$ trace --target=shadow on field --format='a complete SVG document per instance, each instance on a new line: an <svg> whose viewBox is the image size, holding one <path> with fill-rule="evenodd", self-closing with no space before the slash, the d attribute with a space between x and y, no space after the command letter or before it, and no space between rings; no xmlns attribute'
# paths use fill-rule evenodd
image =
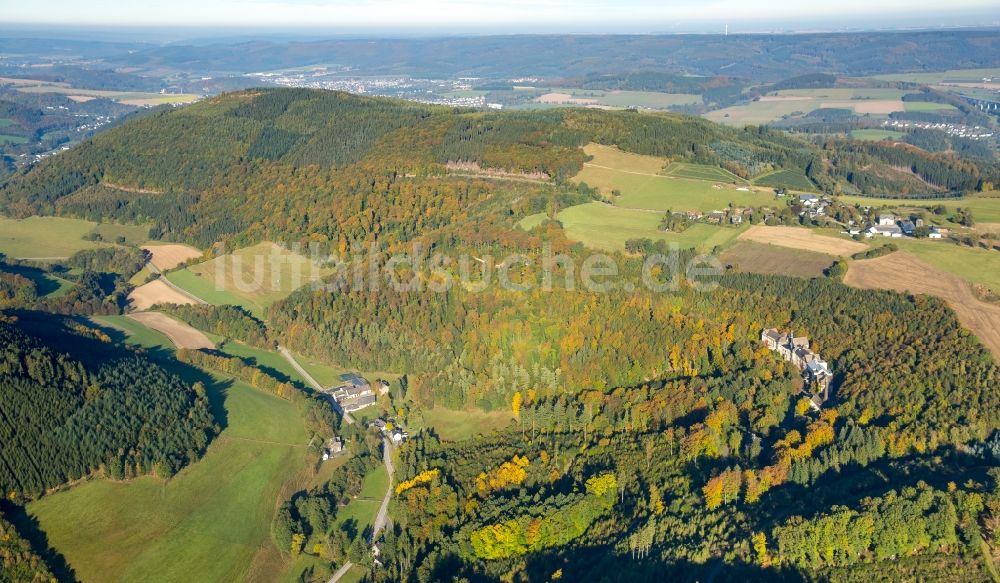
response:
<svg viewBox="0 0 1000 583"><path fill-rule="evenodd" d="M5 518L13 524L22 537L30 543L33 551L47 564L59 582L73 582L77 581L75 574L63 555L50 546L47 536L41 528L36 519L27 513L24 507L15 505L4 501L0 501L0 508Z"/></svg>

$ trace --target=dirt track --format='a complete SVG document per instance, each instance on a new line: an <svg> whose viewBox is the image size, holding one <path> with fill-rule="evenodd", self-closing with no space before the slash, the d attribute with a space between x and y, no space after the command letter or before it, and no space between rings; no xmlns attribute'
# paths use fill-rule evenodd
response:
<svg viewBox="0 0 1000 583"><path fill-rule="evenodd" d="M173 319L159 312L139 312L128 315L128 317L139 322L145 326L161 333L168 337L178 348L196 349L209 348L214 348L214 343L200 331L182 322Z"/></svg>
<svg viewBox="0 0 1000 583"><path fill-rule="evenodd" d="M150 244L142 246L152 254L152 262L155 267L162 271L171 269L190 259L198 258L202 256L202 252L190 246L178 244Z"/></svg>
<svg viewBox="0 0 1000 583"><path fill-rule="evenodd" d="M937 269L909 253L899 251L879 258L852 262L844 281L849 285L864 289L886 289L931 295L944 299L956 312L962 325L974 332L980 340L993 354L996 360L1000 362L1000 305L991 304L978 299L969 284L957 276Z"/></svg>
<svg viewBox="0 0 1000 583"><path fill-rule="evenodd" d="M157 304L164 304L168 303L181 305L194 304L197 302L173 289L162 281L158 279L145 284L134 289L128 298L132 306L138 310L146 310Z"/></svg>
<svg viewBox="0 0 1000 583"><path fill-rule="evenodd" d="M849 256L868 249L867 245L858 242L817 234L813 230L799 227L754 225L740 235L739 239L749 240L792 248L823 253L835 256Z"/></svg>

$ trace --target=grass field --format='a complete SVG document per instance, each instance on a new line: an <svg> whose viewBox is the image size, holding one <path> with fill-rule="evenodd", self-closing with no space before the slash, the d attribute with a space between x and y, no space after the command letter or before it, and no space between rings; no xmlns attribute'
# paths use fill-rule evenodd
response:
<svg viewBox="0 0 1000 583"><path fill-rule="evenodd" d="M702 102L701 96L693 94L677 94L657 92L615 90L611 91L556 87L547 89L539 89L545 93L537 101L541 104L560 104L565 101L567 105L586 105L590 104L616 108L635 107L645 109L666 109L677 106L694 105Z"/></svg>
<svg viewBox="0 0 1000 583"><path fill-rule="evenodd" d="M738 183L745 184L745 180L722 168L706 165L683 163L672 163L662 172L666 175L681 178L726 183Z"/></svg>
<svg viewBox="0 0 1000 583"><path fill-rule="evenodd" d="M900 99L906 91L888 88L830 88L828 89L796 89L779 91L749 103L730 107L706 113L704 117L716 122L732 125L763 125L793 115L804 114L820 108L840 108L853 109L859 116L867 113L882 114L894 111L903 111L905 107Z"/></svg>
<svg viewBox="0 0 1000 583"><path fill-rule="evenodd" d="M149 235L150 225L130 225L110 223L99 223L94 226L91 232L101 235L103 241L111 243L115 243L118 237L125 237L125 244L134 245L139 245L149 240Z"/></svg>
<svg viewBox="0 0 1000 583"><path fill-rule="evenodd" d="M546 212L542 212L524 217L518 224L523 230L530 230L539 225L546 220L547 216Z"/></svg>
<svg viewBox="0 0 1000 583"><path fill-rule="evenodd" d="M816 187L803 171L799 170L785 169L763 175L758 177L753 180L754 185L784 188L797 191L818 192Z"/></svg>
<svg viewBox="0 0 1000 583"><path fill-rule="evenodd" d="M221 305L228 304L241 306L258 317L262 317L264 312L263 306L233 293L217 287L213 281L198 275L185 268L169 272L165 276L168 280L179 287L204 300L215 305Z"/></svg>
<svg viewBox="0 0 1000 583"><path fill-rule="evenodd" d="M224 352L230 355L253 360L257 366L277 372L281 376L304 387L307 383L301 376L290 364L286 359L276 352L253 347L236 341L227 341L219 348Z"/></svg>
<svg viewBox="0 0 1000 583"><path fill-rule="evenodd" d="M723 264L741 272L788 275L800 277L819 277L833 262L832 256L814 252L749 241L739 241L724 252L720 257Z"/></svg>
<svg viewBox="0 0 1000 583"><path fill-rule="evenodd" d="M99 325L109 327L125 334L124 343L148 349L163 349L169 351L174 349L173 343L165 336L126 316L94 316L90 319Z"/></svg>
<svg viewBox="0 0 1000 583"><path fill-rule="evenodd" d="M898 140L904 137L905 133L896 131L873 129L857 129L850 132L851 139L866 141L878 141L888 139Z"/></svg>
<svg viewBox="0 0 1000 583"><path fill-rule="evenodd" d="M509 426L515 421L509 411L496 411L488 412L480 410L458 411L448 409L441 407L435 407L430 409L421 409L413 412L407 420L407 429L414 433L424 428L433 428L440 438L447 441L457 441L471 438L480 434L487 434Z"/></svg>
<svg viewBox="0 0 1000 583"><path fill-rule="evenodd" d="M265 242L218 257L209 261L188 267L187 271L209 282L213 288L220 282L225 291L261 307L265 307L276 301L284 298L297 289L328 276L333 270L318 265L305 256L283 249L272 243ZM207 301L216 302L191 290Z"/></svg>
<svg viewBox="0 0 1000 583"><path fill-rule="evenodd" d="M983 302L976 296L967 280L960 276L946 271L934 265L927 256L914 253L915 247L907 245L904 249L875 259L851 262L844 281L849 285L866 289L877 288L933 295L943 299L954 309L962 325L973 331L996 358L1000 359L1000 305ZM953 258L950 264L960 263ZM983 251L995 255L1000 255L995 252ZM954 248L946 243L944 247Z"/></svg>
<svg viewBox="0 0 1000 583"><path fill-rule="evenodd" d="M0 217L0 251L12 257L67 257L80 250L98 248L102 243L85 241L83 237L94 229L96 223L83 220L54 217L31 217L19 220Z"/></svg>
<svg viewBox="0 0 1000 583"><path fill-rule="evenodd" d="M321 361L317 359L296 354L295 358L303 368L321 384L325 386L337 386L345 379L344 375L357 374L371 381L381 378L393 383L397 382L402 374L383 371L360 371L341 367Z"/></svg>
<svg viewBox="0 0 1000 583"><path fill-rule="evenodd" d="M841 196L840 200L847 204L858 204L877 207L908 209L928 208L940 204L950 209L961 208L966 208L971 210L975 222L992 223L1000 223L1000 192L994 192L961 199L936 201L926 200L884 199L853 196Z"/></svg>
<svg viewBox="0 0 1000 583"><path fill-rule="evenodd" d="M658 210L672 209L677 211L698 210L706 212L723 208L731 202L740 206L760 205L773 201L773 195L746 190L742 191L729 184L718 184L709 180L684 178L660 174L661 169L665 167L667 160L653 157L625 153L613 148L591 144L584 149L593 158L574 179L597 188L606 196L618 190L621 194L614 203L619 207ZM687 164L679 164L668 167L666 172L678 172L691 176L720 178L719 182L731 182L734 176L718 168Z"/></svg>
<svg viewBox="0 0 1000 583"><path fill-rule="evenodd" d="M878 80L932 84L947 82L980 82L983 77L1000 77L1000 68L989 68L987 69L960 69L937 72L906 73L879 75L871 77Z"/></svg>
<svg viewBox="0 0 1000 583"><path fill-rule="evenodd" d="M51 83L41 80L18 80L18 91L26 93L56 93L71 96L98 98L105 98L132 105L157 105L171 103L189 103L197 100L201 96L190 94L165 94L146 92L134 92L98 90L75 88L63 83ZM0 84L5 80L0 79Z"/></svg>
<svg viewBox="0 0 1000 583"><path fill-rule="evenodd" d="M366 475L363 481L361 493L346 506L339 509L335 521L336 528L348 528L358 533L362 532L366 527L372 525L388 486L388 477L384 464Z"/></svg>
<svg viewBox="0 0 1000 583"><path fill-rule="evenodd" d="M36 216L23 219L12 219L0 216L0 252L16 258L58 258L67 257L80 250L92 249L114 243L119 236L124 236L128 244L137 244L148 239L148 226L107 223L99 223L78 219L48 216L42 217ZM92 233L100 234L104 241L88 241L83 238Z"/></svg>
<svg viewBox="0 0 1000 583"><path fill-rule="evenodd" d="M904 239L892 241L901 248L940 270L951 273L971 283L983 285L1000 294L1000 252L954 244L946 241Z"/></svg>
<svg viewBox="0 0 1000 583"><path fill-rule="evenodd" d="M63 295L73 287L74 283L55 274L46 272L42 270L10 265L3 267L3 271L8 272L15 273L30 280L34 283L37 295L46 297L57 298Z"/></svg>
<svg viewBox="0 0 1000 583"><path fill-rule="evenodd" d="M952 105L943 103L912 101L904 102L906 112L932 112L942 110L952 110L957 109Z"/></svg>
<svg viewBox="0 0 1000 583"><path fill-rule="evenodd" d="M621 171L648 174L659 174L671 162L667 159L658 157L631 153L623 151L614 146L610 146L594 143L589 143L584 148L584 153L594 158L589 162L594 165L604 166Z"/></svg>
<svg viewBox="0 0 1000 583"><path fill-rule="evenodd" d="M8 143L13 144L22 144L27 142L28 138L21 136L12 135L6 134L0 134L0 144Z"/></svg>
<svg viewBox="0 0 1000 583"><path fill-rule="evenodd" d="M92 480L28 505L28 512L37 518L53 547L64 556L79 578L85 581L226 581L245 580L257 554L270 551L269 526L282 485L301 471L308 437L293 404L239 383L217 379L209 384L209 391L224 402L227 426L211 445L204 458L166 482L149 476L126 482Z"/></svg>
<svg viewBox="0 0 1000 583"><path fill-rule="evenodd" d="M681 233L662 232L658 228L661 217L661 213L623 209L599 202L593 202L568 208L559 213L557 217L563 224L567 237L593 248L611 251L623 251L626 239L645 238L678 243L681 248L696 248L707 251L718 245L724 245L740 233L742 228L723 227L706 224L694 224Z"/></svg>

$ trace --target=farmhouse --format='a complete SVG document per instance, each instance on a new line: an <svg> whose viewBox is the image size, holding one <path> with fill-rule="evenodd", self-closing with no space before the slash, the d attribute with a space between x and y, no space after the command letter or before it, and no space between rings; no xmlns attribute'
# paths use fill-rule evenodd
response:
<svg viewBox="0 0 1000 583"><path fill-rule="evenodd" d="M801 194L798 198L800 203L808 207L814 206L819 203L819 199L817 196L809 194Z"/></svg>
<svg viewBox="0 0 1000 583"><path fill-rule="evenodd" d="M353 412L369 406L373 404L377 401L377 397L371 385L364 379L356 375L351 375L345 383L335 388L330 389L328 392L346 412Z"/></svg>
<svg viewBox="0 0 1000 583"><path fill-rule="evenodd" d="M828 363L810 349L808 337L804 336L794 336L790 333L782 333L775 329L764 329L761 334L761 340L770 350L778 352L783 359L795 365L802 373L804 379L810 389L811 402L817 407L829 399L829 391L833 375L829 368Z"/></svg>
<svg viewBox="0 0 1000 583"><path fill-rule="evenodd" d="M333 436L327 443L322 456L322 460L326 461L339 454L344 451L344 445L342 439L338 436Z"/></svg>
<svg viewBox="0 0 1000 583"><path fill-rule="evenodd" d="M903 236L903 232L901 228L893 223L891 226L882 225L880 221L880 224L871 226L867 232L867 237L882 236L894 238L900 238Z"/></svg>
<svg viewBox="0 0 1000 583"><path fill-rule="evenodd" d="M878 226L896 226L896 217L892 214L887 213L879 215L878 220Z"/></svg>

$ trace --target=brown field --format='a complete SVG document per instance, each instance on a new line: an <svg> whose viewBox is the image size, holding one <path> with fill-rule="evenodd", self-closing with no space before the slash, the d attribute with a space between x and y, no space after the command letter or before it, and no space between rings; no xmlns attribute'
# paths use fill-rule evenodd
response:
<svg viewBox="0 0 1000 583"><path fill-rule="evenodd" d="M936 296L946 301L955 311L961 324L976 334L980 340L993 354L996 360L1000 361L1000 305L984 302L978 298L969 283L955 275L937 269L908 252L898 251L889 255L869 260L852 262L844 281L849 285L864 289L888 289Z"/></svg>
<svg viewBox="0 0 1000 583"><path fill-rule="evenodd" d="M766 274L788 275L807 278L822 276L825 269L833 263L832 257L826 254L749 241L740 241L720 255L720 259L724 265L731 266L735 271Z"/></svg>
<svg viewBox="0 0 1000 583"><path fill-rule="evenodd" d="M190 259L195 259L202 256L202 252L195 248L186 245L176 244L146 244L142 248L152 253L152 262L155 267L162 271L171 269L181 264Z"/></svg>
<svg viewBox="0 0 1000 583"><path fill-rule="evenodd" d="M202 332L182 322L173 319L160 312L139 312L128 315L128 317L139 322L145 326L161 333L171 340L178 348L197 349L212 348L216 346Z"/></svg>
<svg viewBox="0 0 1000 583"><path fill-rule="evenodd" d="M130 304L137 310L146 310L157 304L176 304L180 305L193 304L197 303L192 299L180 293L169 286L161 280L154 280L133 290L129 297Z"/></svg>
<svg viewBox="0 0 1000 583"><path fill-rule="evenodd" d="M817 234L812 230L798 227L754 225L740 235L739 239L753 241L836 256L849 256L867 249L867 245L858 242Z"/></svg>
<svg viewBox="0 0 1000 583"><path fill-rule="evenodd" d="M68 95L67 97L71 100L77 102L82 102L80 103L91 101L97 98L92 96L74 95Z"/></svg>

